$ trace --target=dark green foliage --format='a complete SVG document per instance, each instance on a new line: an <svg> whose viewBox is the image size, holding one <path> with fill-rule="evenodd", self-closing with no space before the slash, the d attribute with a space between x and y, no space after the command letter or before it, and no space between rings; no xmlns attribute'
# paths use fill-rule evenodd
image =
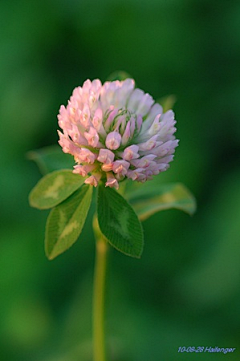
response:
<svg viewBox="0 0 240 361"><path fill-rule="evenodd" d="M81 232L85 222L91 202L92 198L92 186L84 185L83 186L62 203L55 207L50 213L48 218L46 227L45 244L45 248L46 254L49 259L53 259L60 254L66 251L72 244L76 242Z"/></svg>
<svg viewBox="0 0 240 361"><path fill-rule="evenodd" d="M127 255L138 258L141 256L143 248L143 233L141 224L135 212L125 199L113 189L100 185L98 191L98 205L97 209L99 226L102 233L113 247Z"/></svg>

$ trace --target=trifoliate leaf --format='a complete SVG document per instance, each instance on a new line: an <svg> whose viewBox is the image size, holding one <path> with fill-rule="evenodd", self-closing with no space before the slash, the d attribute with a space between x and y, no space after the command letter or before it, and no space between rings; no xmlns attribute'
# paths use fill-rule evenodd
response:
<svg viewBox="0 0 240 361"><path fill-rule="evenodd" d="M81 186L84 182L84 178L77 174L73 174L71 170L60 170L48 174L41 179L32 190L29 196L29 201L31 206L40 209L46 209L51 208L55 206L60 203L68 197Z"/></svg>
<svg viewBox="0 0 240 361"><path fill-rule="evenodd" d="M52 146L50 146L28 152L27 155L28 159L35 161L41 173L44 175L51 172L56 170L67 169L72 169L74 164L74 158L69 154L64 153L60 147L56 145Z"/></svg>
<svg viewBox="0 0 240 361"><path fill-rule="evenodd" d="M85 222L89 209L91 203L92 195L92 186L87 185L83 185L83 186L62 203L54 208L50 213L47 222L46 226L45 245L45 250L47 257L51 260L57 256L65 251L76 242L81 232Z"/></svg>
<svg viewBox="0 0 240 361"><path fill-rule="evenodd" d="M114 189L100 185L98 192L98 219L100 230L112 246L125 254L133 257L140 258L143 248L143 233L141 224L136 214L133 209L125 199L118 193Z"/></svg>
<svg viewBox="0 0 240 361"><path fill-rule="evenodd" d="M196 211L196 202L194 197L190 191L182 184L180 183L164 185L160 185L154 184L151 187L149 182L149 186L142 185L142 187L137 189L135 192L133 191L127 196L137 214L140 220L144 220L148 218L155 213L159 211L173 208L181 210L191 215Z"/></svg>

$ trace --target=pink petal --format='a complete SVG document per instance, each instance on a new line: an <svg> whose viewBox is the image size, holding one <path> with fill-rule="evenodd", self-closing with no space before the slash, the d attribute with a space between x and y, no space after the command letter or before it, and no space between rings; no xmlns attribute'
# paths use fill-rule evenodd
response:
<svg viewBox="0 0 240 361"><path fill-rule="evenodd" d="M107 135L105 143L108 149L114 150L118 149L121 143L121 135L117 132L112 132Z"/></svg>
<svg viewBox="0 0 240 361"><path fill-rule="evenodd" d="M130 161L128 160L139 158L140 155L138 153L139 147L136 145L132 145L128 147L124 150L122 158L125 160Z"/></svg>
<svg viewBox="0 0 240 361"><path fill-rule="evenodd" d="M122 137L122 145L126 145L130 139L130 122L128 122L125 129L124 133Z"/></svg>
<svg viewBox="0 0 240 361"><path fill-rule="evenodd" d="M118 160L114 162L113 165L112 169L114 173L120 174L124 176L126 175L130 165L130 163L126 161L122 160Z"/></svg>
<svg viewBox="0 0 240 361"><path fill-rule="evenodd" d="M88 163L93 164L96 158L96 154L92 153L89 149L83 148L82 147L79 153L74 156L75 161L79 163Z"/></svg>
<svg viewBox="0 0 240 361"><path fill-rule="evenodd" d="M107 149L100 149L99 154L97 160L102 163L108 164L113 162L115 155L114 153Z"/></svg>
<svg viewBox="0 0 240 361"><path fill-rule="evenodd" d="M99 180L98 180L96 176L92 175L83 182L86 184L87 184L91 185L95 187L97 187L98 183Z"/></svg>
<svg viewBox="0 0 240 361"><path fill-rule="evenodd" d="M106 188L108 185L109 187L118 189L119 187L118 181L117 180L113 175L112 173L107 173L107 182L105 184Z"/></svg>
<svg viewBox="0 0 240 361"><path fill-rule="evenodd" d="M89 145L94 148L97 147L99 141L99 137L97 132L95 128L91 127L90 128L89 132L84 132L84 135L87 140Z"/></svg>

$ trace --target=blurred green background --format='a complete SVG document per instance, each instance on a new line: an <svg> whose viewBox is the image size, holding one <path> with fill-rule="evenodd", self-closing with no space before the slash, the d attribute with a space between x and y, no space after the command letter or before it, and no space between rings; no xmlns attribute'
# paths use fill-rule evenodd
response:
<svg viewBox="0 0 240 361"><path fill-rule="evenodd" d="M198 212L192 218L176 210L160 212L144 223L145 249L141 260L134 260L112 250L110 255L107 300L107 322L108 348L111 361L125 361L218 360L222 357L216 353L193 354L178 353L179 346L236 347L236 351L228 356L232 360L240 360L240 329L240 167L240 2L236 0L102 0L42 0L2 1L0 3L0 86L1 158L0 313L0 361L91 361L91 303L94 256L94 244L90 217L79 240L68 252L51 262L46 259L43 246L45 222L48 212L31 209L28 204L28 193L41 176L36 165L25 158L28 151L57 143L57 113L61 104L66 104L74 87L80 85L87 79L100 78L103 82L114 70L125 70L135 78L138 87L158 98L174 93L177 99L175 108L180 145L170 169L159 177L159 183L182 181L195 194L198 204Z"/></svg>

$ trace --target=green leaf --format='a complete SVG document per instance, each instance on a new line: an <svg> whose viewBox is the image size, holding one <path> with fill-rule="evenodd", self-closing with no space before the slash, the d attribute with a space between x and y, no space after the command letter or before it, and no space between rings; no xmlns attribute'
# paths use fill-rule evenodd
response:
<svg viewBox="0 0 240 361"><path fill-rule="evenodd" d="M143 186L130 194L129 195L129 199L138 216L140 220L144 220L159 211L175 208L184 211L190 215L193 215L196 210L196 202L194 197L190 191L181 183L177 183L175 184L164 185L153 184L150 188L149 186L145 187Z"/></svg>
<svg viewBox="0 0 240 361"><path fill-rule="evenodd" d="M81 186L84 182L85 178L84 178L77 174L73 174L71 170L62 170L60 171L55 171L43 177L35 186L30 193L29 197L29 201L31 206L39 209L46 209L51 208L55 206L60 203L68 197Z"/></svg>
<svg viewBox="0 0 240 361"><path fill-rule="evenodd" d="M54 208L50 213L47 222L46 226L45 245L45 250L47 257L51 260L57 256L65 251L76 242L81 232L87 216L91 202L92 196L92 186L83 184L83 186L62 203Z"/></svg>
<svg viewBox="0 0 240 361"><path fill-rule="evenodd" d="M98 219L100 230L112 246L125 254L133 257L140 258L143 248L143 233L141 224L135 212L125 199L113 189L100 185L98 192Z"/></svg>
<svg viewBox="0 0 240 361"><path fill-rule="evenodd" d="M53 146L45 147L40 149L34 150L27 153L27 158L31 160L35 161L40 170L40 172L44 175L51 172L56 170L67 169L72 169L74 164L74 157L69 154L64 153L61 148L60 146L55 145Z"/></svg>

